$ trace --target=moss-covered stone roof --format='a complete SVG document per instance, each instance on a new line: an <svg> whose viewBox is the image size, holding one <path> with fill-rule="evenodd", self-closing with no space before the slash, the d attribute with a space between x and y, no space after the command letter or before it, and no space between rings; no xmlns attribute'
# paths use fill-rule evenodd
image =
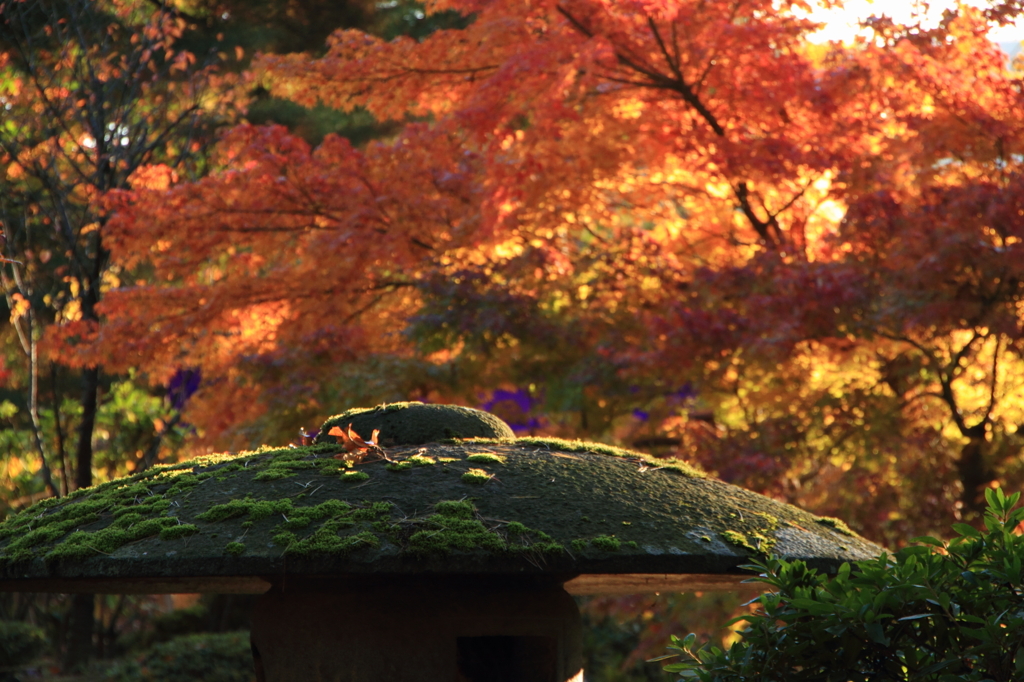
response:
<svg viewBox="0 0 1024 682"><path fill-rule="evenodd" d="M502 574L733 573L752 556L768 552L807 560L816 567L835 570L841 562L875 556L882 550L852 533L843 525L705 476L676 462L661 468L660 460L595 444L541 439L473 440L385 449L387 458L353 464L334 458L341 446L328 444L207 457L154 470L35 505L0 524L0 589L18 589L19 581L46 579L66 585L77 579L102 578L126 582L172 576L262 576L269 579L345 574Z"/></svg>

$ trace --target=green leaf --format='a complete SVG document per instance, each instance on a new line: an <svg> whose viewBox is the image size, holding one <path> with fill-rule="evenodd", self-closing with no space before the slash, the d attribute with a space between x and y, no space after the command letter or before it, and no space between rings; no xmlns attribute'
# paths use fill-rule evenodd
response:
<svg viewBox="0 0 1024 682"><path fill-rule="evenodd" d="M981 532L968 524L960 523L951 524L953 529L962 536L978 538L983 537Z"/></svg>
<svg viewBox="0 0 1024 682"><path fill-rule="evenodd" d="M877 622L868 623L864 626L870 638L870 639L884 646L889 646L891 639L885 634L882 623Z"/></svg>
<svg viewBox="0 0 1024 682"><path fill-rule="evenodd" d="M676 658L678 657L678 654L665 654L665 655L654 657L655 658L646 659L646 662L651 663L669 659Z"/></svg>
<svg viewBox="0 0 1024 682"><path fill-rule="evenodd" d="M934 546L937 547L944 547L944 543L936 538L929 536L918 536L920 537L915 537L910 540L912 543L916 543Z"/></svg>

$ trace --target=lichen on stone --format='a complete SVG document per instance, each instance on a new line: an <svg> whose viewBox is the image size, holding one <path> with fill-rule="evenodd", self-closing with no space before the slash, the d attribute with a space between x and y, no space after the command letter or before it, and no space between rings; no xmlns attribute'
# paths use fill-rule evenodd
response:
<svg viewBox="0 0 1024 682"><path fill-rule="evenodd" d="M774 534L780 527L780 519L775 515L765 512L755 512L753 515L764 520L765 524L762 528L749 531L745 533L734 530L726 530L720 533L723 539L732 544L764 556L770 555L777 544L777 540Z"/></svg>
<svg viewBox="0 0 1024 682"><path fill-rule="evenodd" d="M725 530L719 534L726 542L764 556L770 555L776 543L775 538L770 538L759 532L752 532L748 535L734 530Z"/></svg>

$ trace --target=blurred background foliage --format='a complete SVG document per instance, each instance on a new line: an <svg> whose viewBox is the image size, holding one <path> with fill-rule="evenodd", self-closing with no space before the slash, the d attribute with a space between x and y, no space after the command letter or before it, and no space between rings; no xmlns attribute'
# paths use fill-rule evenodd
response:
<svg viewBox="0 0 1024 682"><path fill-rule="evenodd" d="M696 460L720 478L844 519L873 539L894 545L926 532L941 533L961 497L958 466L966 440L952 431L944 410L920 400L915 387L931 385L936 368L924 354L882 343L872 361L855 366L849 349L805 345L785 367L735 351L710 362L700 381L648 364L648 356L616 354L593 339L644 337L641 315L656 294L640 291L645 268L623 272L622 262L644 261L634 243L608 244L598 225L592 239L580 243L582 266L568 283L545 274L559 265L548 250L533 247L474 270L451 269L418 283L416 313L393 334L416 353L376 353L342 366L310 359L310 372L331 376L312 391L272 357L246 358L246 381L279 386L263 418L238 424L234 440L245 445L294 441L300 428L314 430L325 415L351 406L410 400L458 400L502 416L518 433L590 438ZM105 480L200 452L187 411L204 379L198 369L170 368L163 383L137 372L96 370L93 405L84 397L80 369L37 351L46 329L82 314L89 295L157 277L145 267L121 269L90 236L95 216L79 219L74 249L56 231L58 207L80 207L95 188L130 187L130 162L170 161L179 177L196 179L209 172L217 133L236 123L280 124L314 146L336 133L358 146L397 135L406 121L377 122L364 108L345 112L321 104L306 106L272 95L266 84L245 75L256 53L324 55L326 39L338 28L359 28L387 40L403 35L418 40L439 29L465 27L473 20L448 11L427 16L421 4L407 1L262 0L100 1L87 4L90 26L116 25L128 37L161 16L174 22L172 50L195 57L182 69L154 66L174 87L138 92L133 112L113 106L106 136L118 144L125 125L143 131L179 111L167 103L185 90L197 108L190 126L170 132L149 153L110 171L80 136L61 138L50 112L19 105L7 111L0 136L7 142L0 175L4 229L0 255L20 261L16 269L4 264L4 300L0 302L0 515L76 488L84 418L91 420L89 478ZM71 653L72 599L61 595L0 595L0 648L13 668L41 660L44 671L82 667L97 679L168 679L214 668L206 654L228 662L244 660L248 602L238 597L208 596L198 601L142 596L97 596L86 635L97 664ZM745 611L750 594L667 594L583 600L588 681L664 680L660 668L643 660L661 652L670 636L691 632L726 645L736 634L713 626ZM1013 423L1024 423L1020 397L1004 396L1007 408L985 433L987 472L1011 488L1024 482L1023 440ZM0 93L13 102L31 62L12 33L0 33L0 49L16 56L0 71ZM50 139L62 139L67 166L33 174L19 154ZM997 342L979 351L974 363L1021 375L1022 363ZM979 375L963 402L974 410L987 402L988 375ZM75 163L96 171L90 182L69 181ZM63 204L53 199L48 178L60 180ZM37 7L58 12L63 0L44 0ZM82 262L95 266L95 275L76 273ZM30 18L38 29L48 20L42 11ZM601 281L619 283L599 299ZM111 49L132 53L128 39ZM505 272L520 275L518 290Z"/></svg>

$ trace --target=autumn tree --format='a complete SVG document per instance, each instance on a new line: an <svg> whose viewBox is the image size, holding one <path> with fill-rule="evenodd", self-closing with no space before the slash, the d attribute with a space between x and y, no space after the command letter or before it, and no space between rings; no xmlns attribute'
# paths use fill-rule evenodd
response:
<svg viewBox="0 0 1024 682"><path fill-rule="evenodd" d="M0 511L43 496L64 494L90 481L153 465L190 427L181 420L181 409L200 381L199 369L182 365L155 383L128 363L78 362L75 355L47 345L55 328L80 321L98 322L95 304L123 282L146 283L155 275L150 267L132 269L109 255L109 190L163 186L179 177L196 179L206 173L206 153L212 130L238 118L238 103L249 102L249 117L285 123L299 134L318 141L328 129L365 137L382 129L364 111L350 114L287 104L236 78L254 51L322 50L324 36L337 25L358 25L390 36L401 32L422 35L443 24L463 21L453 13L426 17L414 3L331 2L280 0L253 2L214 0L184 4L133 0L105 2L55 0L51 2L11 2L0 4L0 49L3 53L2 97L6 126L0 134L4 242L0 242L6 310L11 325L0 326L0 445L4 480ZM73 345L88 339L65 334L60 341ZM82 597L80 622L84 622L89 599Z"/></svg>
<svg viewBox="0 0 1024 682"><path fill-rule="evenodd" d="M70 364L68 358L41 350L47 330L75 320L99 322L97 307L104 293L129 274L110 260L107 225L110 215L101 202L110 190L165 184L178 173L193 177L201 172L205 142L223 114L222 94L211 98L209 87L230 85L196 63L195 56L174 46L186 26L179 16L161 5L127 1L55 0L51 2L12 1L0 4L0 97L5 111L0 136L0 217L3 223L3 261L1 279L11 322L0 331L6 348L18 348L24 357L3 367L8 375L0 412L13 428L4 428L7 474L24 453L16 453L22 425L31 435L31 450L38 455L40 475L52 496L93 484L98 421L105 425L100 451L128 449L133 432L147 439L170 435L158 425L170 417L168 405L125 376L115 381L98 363ZM75 595L67 657L71 666L87 658L91 646L93 606L92 595ZM66 396L72 371L79 374L77 397ZM131 451L147 449L140 441Z"/></svg>
<svg viewBox="0 0 1024 682"><path fill-rule="evenodd" d="M797 14L802 2L620 3L566 0L551 3L437 2L427 12L455 10L470 19L467 26L388 42L358 31L335 31L323 56L268 56L256 62L257 76L273 95L345 111L363 107L379 121L405 122L392 138L357 147L331 135L315 148L281 128L239 127L222 139L215 173L198 182L117 195L111 245L126 267L153 267L160 282L113 290L102 307L103 325L78 320L64 331L98 343L74 349L84 361L138 364L164 376L183 366L201 367L204 379L193 418L210 444L241 445L279 437L349 403L422 397L480 404L496 387L528 396L549 432L643 442L699 459L722 477L849 520L873 538L894 543L944 526L950 515L976 512L982 488L997 480L1012 486L1022 479L1018 425L1022 421L1019 166L1020 81L985 35L991 22L1008 20L1011 6L951 10L936 27L872 20L869 36L847 45L809 43L814 25Z"/></svg>

